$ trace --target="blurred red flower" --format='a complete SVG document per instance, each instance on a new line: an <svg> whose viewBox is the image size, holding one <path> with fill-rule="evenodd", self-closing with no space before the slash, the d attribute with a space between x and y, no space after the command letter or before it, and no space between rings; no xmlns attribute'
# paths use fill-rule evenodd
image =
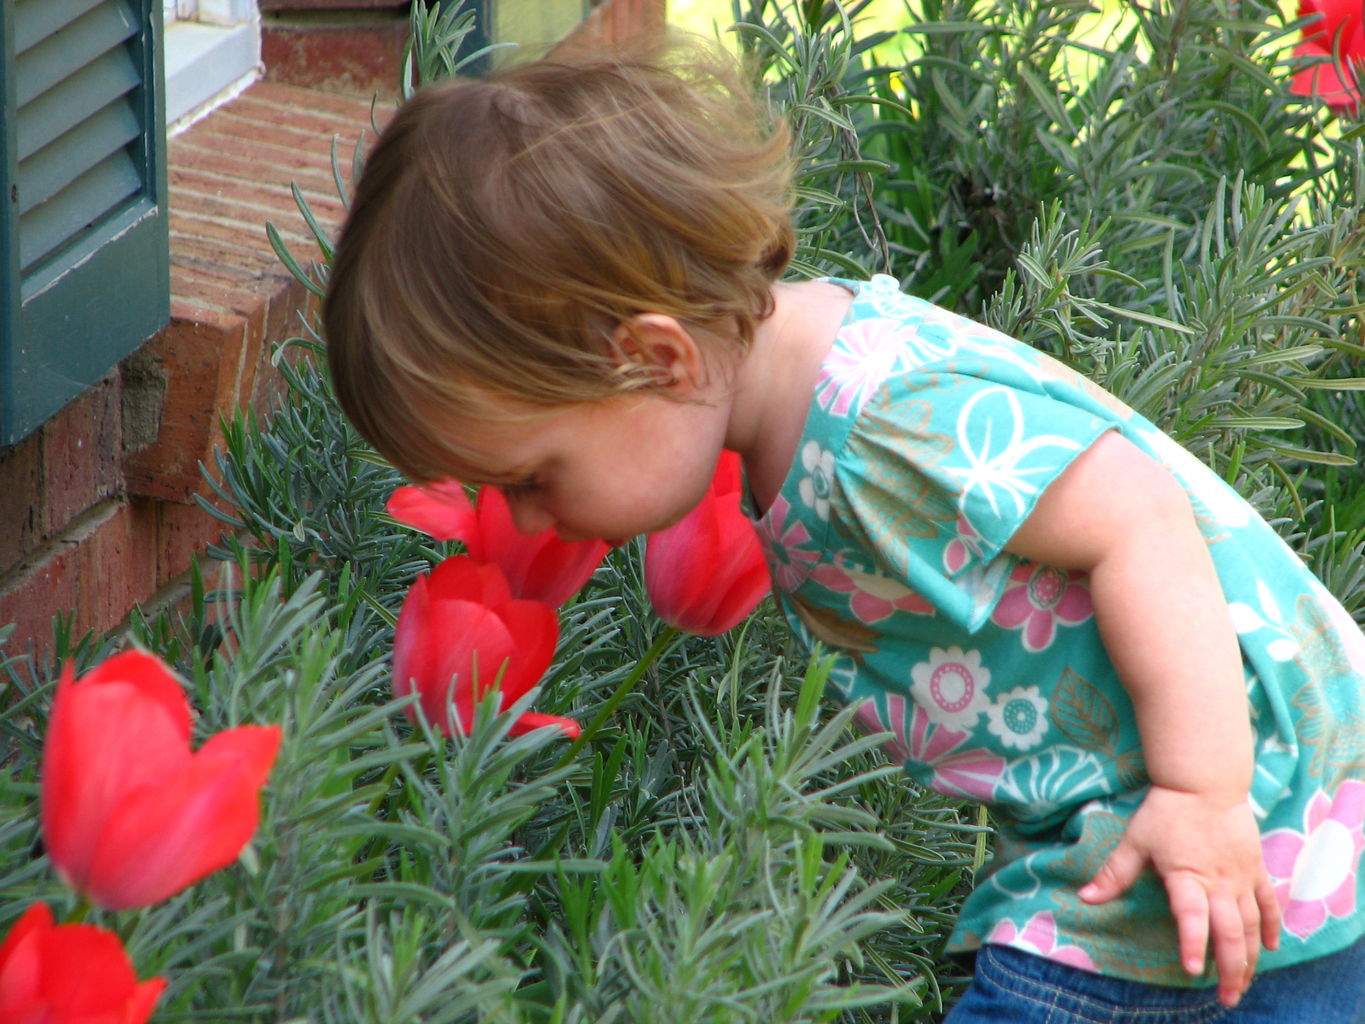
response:
<svg viewBox="0 0 1365 1024"><path fill-rule="evenodd" d="M76 682L68 665L58 683L44 748L41 791L43 839L49 855L62 878L96 904L109 909L124 909L157 903L236 859L258 825L260 795L282 738L279 726L244 726L219 732L191 753L191 710L182 685L154 656L132 650L110 658Z"/></svg>
<svg viewBox="0 0 1365 1024"><path fill-rule="evenodd" d="M491 485L479 489L476 504L471 503L462 485L455 481L444 481L425 487L407 486L396 489L385 507L394 518L442 540L461 539L468 555L477 562L497 564L503 571L515 598L540 601L557 608L580 590L604 558L610 546L603 541L566 542L559 539L552 528L528 536L516 530L505 496Z"/></svg>
<svg viewBox="0 0 1365 1024"><path fill-rule="evenodd" d="M1303 29L1303 41L1294 49L1295 56L1322 58L1326 61L1296 71L1291 86L1292 92L1302 95L1316 95L1338 113L1355 109L1360 103L1360 90L1354 65L1365 60L1365 21L1361 0L1299 0L1299 17L1320 16Z"/></svg>
<svg viewBox="0 0 1365 1024"><path fill-rule="evenodd" d="M466 733L472 724L475 702L496 685L501 694L499 708L504 710L536 685L553 658L559 627L554 609L539 601L515 599L500 567L480 563L467 556L455 556L442 561L431 573L417 577L404 602L396 625L393 658L395 695L405 696L417 690L425 717L448 735L454 727ZM567 718L528 712L521 715L510 732L515 735L546 725L556 726L573 738L579 734L579 723Z"/></svg>
<svg viewBox="0 0 1365 1024"><path fill-rule="evenodd" d="M116 934L97 927L81 924L55 926L50 911L44 903L35 903L19 918L0 947L0 1020L7 1024L144 1024L166 983L160 976L138 983L132 965Z"/></svg>
<svg viewBox="0 0 1365 1024"><path fill-rule="evenodd" d="M694 510L674 526L649 535L646 543L645 584L656 613L667 623L687 632L711 636L727 631L747 616L770 590L769 577L756 532L739 504L742 488L739 455L727 450L721 456L708 493Z"/></svg>

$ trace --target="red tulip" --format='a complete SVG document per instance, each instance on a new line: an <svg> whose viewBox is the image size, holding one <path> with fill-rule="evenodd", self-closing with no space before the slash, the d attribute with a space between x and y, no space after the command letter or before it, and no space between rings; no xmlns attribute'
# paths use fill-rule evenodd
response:
<svg viewBox="0 0 1365 1024"><path fill-rule="evenodd" d="M35 903L19 918L0 947L0 1020L6 1024L144 1024L166 983L160 976L139 983L130 961L116 934L97 927L81 924L54 926L52 914L44 903Z"/></svg>
<svg viewBox="0 0 1365 1024"><path fill-rule="evenodd" d="M429 574L418 577L405 600L396 625L393 658L395 695L405 696L417 690L425 717L445 733L470 730L476 701L495 686L501 691L500 709L506 709L536 685L553 658L559 626L554 609L542 602L514 599L501 568L479 563L464 555L445 559ZM528 712L521 715L510 731L515 735L546 725L556 726L572 738L579 734L579 724L571 719Z"/></svg>
<svg viewBox="0 0 1365 1024"><path fill-rule="evenodd" d="M610 546L602 540L567 542L559 539L552 528L528 536L515 528L505 496L495 487L480 488L476 506L471 503L462 485L455 481L444 481L425 487L401 486L391 496L385 508L394 518L442 540L461 539L469 557L479 562L497 564L503 571L515 597L560 606L581 589L604 558Z"/></svg>
<svg viewBox="0 0 1365 1024"><path fill-rule="evenodd" d="M109 909L124 909L158 902L235 860L257 826L259 794L274 760L282 734L278 726L244 726L220 732L191 753L191 711L183 687L157 659L142 652L130 651L114 656L76 682L68 665L58 684L46 738L42 769L42 828L47 852L63 879L95 903Z"/></svg>
<svg viewBox="0 0 1365 1024"><path fill-rule="evenodd" d="M1326 62L1316 63L1295 73L1291 87L1292 91L1301 95L1317 95L1335 111L1342 112L1355 108L1360 100L1360 91L1353 63L1365 61L1365 21L1360 0L1300 0L1299 17L1321 16L1304 28L1304 40L1294 49L1295 56L1324 58Z"/></svg>
<svg viewBox="0 0 1365 1024"><path fill-rule="evenodd" d="M676 525L650 535L646 542L645 579L647 590L657 614L668 623L687 632L711 636L727 631L747 616L770 590L769 576L756 533L740 505L741 482L739 457L735 452L723 452L709 491L697 507Z"/></svg>

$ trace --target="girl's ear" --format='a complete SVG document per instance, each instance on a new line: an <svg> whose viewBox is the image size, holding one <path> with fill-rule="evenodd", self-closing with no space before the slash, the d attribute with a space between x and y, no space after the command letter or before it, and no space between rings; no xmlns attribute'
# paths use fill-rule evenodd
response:
<svg viewBox="0 0 1365 1024"><path fill-rule="evenodd" d="M689 397L706 384L706 365L705 354L693 334L676 318L663 314L646 312L635 315L619 323L612 331L611 340L622 371L638 371L642 369L654 376L659 387L680 397Z"/></svg>

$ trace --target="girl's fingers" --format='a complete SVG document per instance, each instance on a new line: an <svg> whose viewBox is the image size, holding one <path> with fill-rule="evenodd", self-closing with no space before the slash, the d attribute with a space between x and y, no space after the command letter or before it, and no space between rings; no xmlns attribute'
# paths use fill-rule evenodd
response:
<svg viewBox="0 0 1365 1024"><path fill-rule="evenodd" d="M1273 885L1267 875L1263 875L1254 892L1260 915L1260 941L1268 951L1279 949L1280 935L1282 927L1282 909Z"/></svg>
<svg viewBox="0 0 1365 1024"><path fill-rule="evenodd" d="M1252 899L1241 900L1223 895L1210 900L1210 923L1214 960L1219 979L1218 986L1220 1000L1229 1007L1236 1004L1249 981L1257 952L1255 938L1259 933L1259 914ZM1253 938L1251 945L1247 942L1248 927ZM1251 915L1250 922L1245 918L1246 913Z"/></svg>
<svg viewBox="0 0 1365 1024"><path fill-rule="evenodd" d="M1147 857L1125 838L1120 841L1104 864L1090 881L1079 890L1079 896L1089 904L1102 904L1117 897L1129 888L1138 878L1147 862Z"/></svg>
<svg viewBox="0 0 1365 1024"><path fill-rule="evenodd" d="M1188 973L1194 976L1202 974L1210 935L1211 919L1210 899L1202 884L1195 877L1182 873L1174 873L1164 878L1171 910L1176 922L1181 962Z"/></svg>

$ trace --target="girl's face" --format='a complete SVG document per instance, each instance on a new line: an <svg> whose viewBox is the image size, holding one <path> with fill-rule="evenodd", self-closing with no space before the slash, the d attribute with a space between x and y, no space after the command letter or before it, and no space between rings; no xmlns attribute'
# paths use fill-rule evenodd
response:
<svg viewBox="0 0 1365 1024"><path fill-rule="evenodd" d="M463 482L495 485L506 495L516 527L527 534L552 527L564 541L601 539L618 545L636 535L658 530L677 522L699 502L708 486L725 439L728 410L724 401L680 402L655 393L637 392L602 401L571 404L546 411L517 409L527 416L510 422L464 418L444 425L474 457L475 478Z"/></svg>

